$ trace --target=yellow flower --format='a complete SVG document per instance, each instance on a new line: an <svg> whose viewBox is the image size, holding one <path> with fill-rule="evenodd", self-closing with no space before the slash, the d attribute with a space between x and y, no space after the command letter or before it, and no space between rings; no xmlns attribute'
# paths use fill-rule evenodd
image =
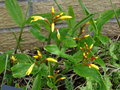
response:
<svg viewBox="0 0 120 90"><path fill-rule="evenodd" d="M62 19L71 19L73 17L69 16L62 16L58 19L64 20Z"/></svg>
<svg viewBox="0 0 120 90"><path fill-rule="evenodd" d="M77 37L73 37L74 40L80 39Z"/></svg>
<svg viewBox="0 0 120 90"><path fill-rule="evenodd" d="M81 32L84 33L85 31L83 28Z"/></svg>
<svg viewBox="0 0 120 90"><path fill-rule="evenodd" d="M51 25L51 31L54 32L55 26L55 24L53 22Z"/></svg>
<svg viewBox="0 0 120 90"><path fill-rule="evenodd" d="M62 12L58 15L54 17L57 18L61 17L64 13Z"/></svg>
<svg viewBox="0 0 120 90"><path fill-rule="evenodd" d="M63 77L59 78L55 81L57 82L61 80L67 79L65 78L67 77Z"/></svg>
<svg viewBox="0 0 120 90"><path fill-rule="evenodd" d="M38 49L37 51L37 55L32 56L36 59L38 59L42 57L42 55L40 51Z"/></svg>
<svg viewBox="0 0 120 90"><path fill-rule="evenodd" d="M47 61L53 62L57 62L58 61L52 58L46 58Z"/></svg>
<svg viewBox="0 0 120 90"><path fill-rule="evenodd" d="M32 56L36 59L39 59L39 56L37 55Z"/></svg>
<svg viewBox="0 0 120 90"><path fill-rule="evenodd" d="M90 22L86 22L86 24L90 24Z"/></svg>
<svg viewBox="0 0 120 90"><path fill-rule="evenodd" d="M91 67L96 69L99 70L99 67L97 65L93 64L90 64L88 65L90 69Z"/></svg>
<svg viewBox="0 0 120 90"><path fill-rule="evenodd" d="M85 35L82 37L86 38L90 36L89 34Z"/></svg>
<svg viewBox="0 0 120 90"><path fill-rule="evenodd" d="M29 68L26 73L26 75L30 75L30 74L32 71L35 64L34 62Z"/></svg>
<svg viewBox="0 0 120 90"><path fill-rule="evenodd" d="M52 9L51 13L54 15L55 11L53 6Z"/></svg>
<svg viewBox="0 0 120 90"><path fill-rule="evenodd" d="M90 51L93 47L93 44L90 45Z"/></svg>
<svg viewBox="0 0 120 90"><path fill-rule="evenodd" d="M33 16L30 18L33 18L33 20L31 20L31 22L39 20L44 20L46 19L40 16Z"/></svg>
<svg viewBox="0 0 120 90"><path fill-rule="evenodd" d="M54 73L58 74L60 71L61 70L58 70Z"/></svg>
<svg viewBox="0 0 120 90"><path fill-rule="evenodd" d="M12 63L13 63L17 60L14 56L10 56L12 57L10 58Z"/></svg>
<svg viewBox="0 0 120 90"><path fill-rule="evenodd" d="M85 53L83 53L83 57L87 59L87 57Z"/></svg>
<svg viewBox="0 0 120 90"><path fill-rule="evenodd" d="M40 51L38 50L37 49L37 53L39 57L42 57L42 55Z"/></svg>
<svg viewBox="0 0 120 90"><path fill-rule="evenodd" d="M47 76L50 78L54 78L54 76L50 75Z"/></svg>
<svg viewBox="0 0 120 90"><path fill-rule="evenodd" d="M57 32L57 37L60 41L60 34L58 29Z"/></svg>

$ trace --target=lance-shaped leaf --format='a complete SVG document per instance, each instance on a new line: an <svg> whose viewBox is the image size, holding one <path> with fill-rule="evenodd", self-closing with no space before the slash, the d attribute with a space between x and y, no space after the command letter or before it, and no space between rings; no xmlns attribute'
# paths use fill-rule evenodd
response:
<svg viewBox="0 0 120 90"><path fill-rule="evenodd" d="M74 72L80 76L84 77L88 77L94 80L99 83L100 87L98 90L107 90L104 82L101 75L100 75L99 71L93 68L89 68L88 66L82 64L78 64L74 66Z"/></svg>
<svg viewBox="0 0 120 90"><path fill-rule="evenodd" d="M33 25L31 29L30 30L30 31L35 38L41 41L46 41L46 37L45 37L41 34L40 29L37 25Z"/></svg>
<svg viewBox="0 0 120 90"><path fill-rule="evenodd" d="M25 18L24 17L21 9L17 1L18 0L5 0L5 4L9 14L10 15L17 25L22 26Z"/></svg>
<svg viewBox="0 0 120 90"><path fill-rule="evenodd" d="M89 15L85 18L80 21L75 25L74 30L78 29L79 28L88 21L92 18L93 18L93 16L95 15L91 14Z"/></svg>
<svg viewBox="0 0 120 90"><path fill-rule="evenodd" d="M35 78L33 83L32 90L41 90L41 75L39 73Z"/></svg>
<svg viewBox="0 0 120 90"><path fill-rule="evenodd" d="M49 52L53 54L59 55L60 53L60 52L59 48L55 45L47 45L47 47L46 45L44 49Z"/></svg>

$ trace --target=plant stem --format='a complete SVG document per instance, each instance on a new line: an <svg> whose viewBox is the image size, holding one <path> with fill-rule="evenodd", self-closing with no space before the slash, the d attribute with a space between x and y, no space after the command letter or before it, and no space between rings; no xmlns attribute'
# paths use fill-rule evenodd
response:
<svg viewBox="0 0 120 90"><path fill-rule="evenodd" d="M7 68L7 64L9 55L6 55L6 59L5 62L6 60L5 64L5 68L3 78L1 86L1 88L3 84L5 79L6 72Z"/></svg>
<svg viewBox="0 0 120 90"><path fill-rule="evenodd" d="M47 45L49 45L51 41L51 36L52 32L50 31L48 38Z"/></svg>
<svg viewBox="0 0 120 90"><path fill-rule="evenodd" d="M19 36L17 40L17 44L15 50L14 54L15 53L16 55L18 48L20 48L20 43L22 38L22 34L24 29L24 26L22 26L20 30L20 32Z"/></svg>
<svg viewBox="0 0 120 90"><path fill-rule="evenodd" d="M111 5L115 14L115 17L119 26L120 29L120 23L119 19L115 10L115 8L111 0L110 1Z"/></svg>
<svg viewBox="0 0 120 90"><path fill-rule="evenodd" d="M20 28L20 32L19 36L17 40L17 44L15 50L14 54L15 52L16 54L19 47L20 49L20 44L22 37L23 32L25 24L28 14L31 3L31 0L28 0L28 6L26 11L24 20L23 24Z"/></svg>

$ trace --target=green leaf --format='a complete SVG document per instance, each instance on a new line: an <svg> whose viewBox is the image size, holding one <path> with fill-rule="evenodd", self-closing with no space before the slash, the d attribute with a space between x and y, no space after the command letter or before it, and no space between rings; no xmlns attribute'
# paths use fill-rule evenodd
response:
<svg viewBox="0 0 120 90"><path fill-rule="evenodd" d="M5 59L6 59L5 55L1 55L0 58L0 65L1 63L0 68L0 74L4 71L5 67Z"/></svg>
<svg viewBox="0 0 120 90"><path fill-rule="evenodd" d="M89 15L85 18L80 21L75 25L74 30L78 29L79 28L88 21L92 18L93 18L93 16L95 15L91 14Z"/></svg>
<svg viewBox="0 0 120 90"><path fill-rule="evenodd" d="M97 26L100 31L101 31L104 24L108 22L112 17L113 19L113 16L115 16L114 10L107 10L102 13L100 15L97 19ZM116 12L119 17L120 15L120 8L116 9Z"/></svg>
<svg viewBox="0 0 120 90"><path fill-rule="evenodd" d="M41 90L42 86L41 88L41 78L42 78L40 74L37 74L37 75L34 80L32 88L32 90Z"/></svg>
<svg viewBox="0 0 120 90"><path fill-rule="evenodd" d="M31 65L31 64L24 63L22 64L18 64L14 65L11 69L13 74L13 77L18 78L24 77L26 74L26 72Z"/></svg>
<svg viewBox="0 0 120 90"><path fill-rule="evenodd" d="M84 4L82 0L78 0L79 3L81 7L86 15L90 15L91 13ZM92 26L96 36L97 34L98 36L98 30L99 30L97 26L94 22L94 18L92 18L89 20Z"/></svg>
<svg viewBox="0 0 120 90"><path fill-rule="evenodd" d="M103 60L99 58L95 60L94 61L94 62L102 67L104 72L106 72L106 66Z"/></svg>
<svg viewBox="0 0 120 90"><path fill-rule="evenodd" d="M50 81L47 81L47 84L50 88L54 88L54 84Z"/></svg>
<svg viewBox="0 0 120 90"><path fill-rule="evenodd" d="M112 10L108 10L104 12L99 16L101 17L98 17L97 22L97 26L100 31L102 30L103 25L111 19L114 15L114 11Z"/></svg>
<svg viewBox="0 0 120 90"><path fill-rule="evenodd" d="M72 62L75 63L76 61L73 56L63 53L65 52L60 51L58 47L55 45L48 45L44 47L45 50L53 54L55 54L67 59Z"/></svg>
<svg viewBox="0 0 120 90"><path fill-rule="evenodd" d="M41 41L46 41L46 37L43 36L39 30L41 29L38 27L37 28L35 24L33 27L32 25L32 29L31 27L30 31L35 38Z"/></svg>
<svg viewBox="0 0 120 90"><path fill-rule="evenodd" d="M78 63L76 59L71 55L69 55L63 52L61 52L60 55L60 57L66 58L68 60L74 64L74 63Z"/></svg>
<svg viewBox="0 0 120 90"><path fill-rule="evenodd" d="M60 11L63 11L61 5L58 4L57 0L54 0L54 2L55 2L57 6Z"/></svg>
<svg viewBox="0 0 120 90"><path fill-rule="evenodd" d="M63 41L63 46L66 47L70 48L78 46L77 45L74 39L73 41L73 38L68 38L64 40Z"/></svg>
<svg viewBox="0 0 120 90"><path fill-rule="evenodd" d="M48 75L48 69L47 65L43 63L43 64L40 65L39 70L40 70L39 74L42 76L43 76L47 77Z"/></svg>
<svg viewBox="0 0 120 90"><path fill-rule="evenodd" d="M16 54L12 55L17 59L17 62L21 63L32 62L31 59L31 57L25 54Z"/></svg>
<svg viewBox="0 0 120 90"><path fill-rule="evenodd" d="M24 22L24 15L23 17L22 11L19 5L17 0L5 0L5 4L9 14L13 19L17 25L22 26Z"/></svg>
<svg viewBox="0 0 120 90"><path fill-rule="evenodd" d="M115 46L116 48L116 43L112 43L110 46L109 52L112 58L118 60L117 55L113 52L116 50Z"/></svg>
<svg viewBox="0 0 120 90"><path fill-rule="evenodd" d="M55 54L59 55L60 53L60 52L59 48L55 45L46 45L44 48L45 50L53 54Z"/></svg>
<svg viewBox="0 0 120 90"><path fill-rule="evenodd" d="M90 14L90 12L83 3L83 1L82 0L78 0L79 3L85 14L88 15Z"/></svg>
<svg viewBox="0 0 120 90"><path fill-rule="evenodd" d="M80 50L73 55L73 56L76 60L76 62L79 62L83 60L83 52Z"/></svg>
<svg viewBox="0 0 120 90"><path fill-rule="evenodd" d="M102 35L99 35L98 38L102 43L103 44L105 44L103 45L107 44L110 39L106 36Z"/></svg>
<svg viewBox="0 0 120 90"><path fill-rule="evenodd" d="M74 66L74 72L80 76L84 77L88 77L94 80L99 83L100 87L100 89L98 90L107 90L103 80L99 72L97 72L99 71L93 68L89 68L89 67L82 64L78 64Z"/></svg>
<svg viewBox="0 0 120 90"><path fill-rule="evenodd" d="M76 24L76 19L74 11L72 6L69 6L68 15L71 16L72 16L72 18L67 20L67 22L69 26L69 28L73 28Z"/></svg>
<svg viewBox="0 0 120 90"><path fill-rule="evenodd" d="M19 63L15 65L11 68L13 76L13 77L18 78L20 78L26 76L26 73L29 68L32 64L26 63ZM35 65L33 68L32 72L30 73L32 74L36 74L37 71L38 73L38 69L39 70L37 66Z"/></svg>

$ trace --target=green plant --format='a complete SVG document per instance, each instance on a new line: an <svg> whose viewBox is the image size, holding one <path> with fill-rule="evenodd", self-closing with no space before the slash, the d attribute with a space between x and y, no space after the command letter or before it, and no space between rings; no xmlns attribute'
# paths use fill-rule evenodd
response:
<svg viewBox="0 0 120 90"><path fill-rule="evenodd" d="M120 16L120 9L116 9L116 13L112 10L108 10L102 13L95 20L94 17L95 14L91 13L86 7L82 1L83 0L78 0L78 1L82 8L85 13L86 17L79 21L76 21L74 10L71 5L68 7L68 11L64 11L64 13L61 7L57 2L57 0L54 0L58 7L60 11L61 12L55 12L54 7L52 7L52 9L50 13L38 14L33 15L28 18L27 19L27 14L28 10L26 11L26 15L24 16L16 0L6 0L6 6L10 14L16 23L16 24L20 26L21 30L18 38L14 33L15 36L17 45L16 46L15 51L11 51L7 52L0 56L0 61L2 64L2 66L0 66L0 72L1 74L4 70L4 78L2 84L5 83L5 78L5 76L8 80L8 76L10 77L12 82L8 81L6 81L10 85L14 84L14 78L24 78L28 77L30 78L28 82L26 87L22 87L26 90L29 89L36 90L40 90L43 88L52 88L53 90L57 90L60 83L61 82L65 82L60 80L62 80L67 79L65 80L66 89L70 89L73 90L74 86L72 82L72 78L70 78L65 74L69 72L70 72L82 77L86 80L85 86L77 87L84 90L109 90L111 86L110 80L108 76L107 75L107 69L104 62L100 57L102 57L100 55L96 54L101 45L105 47L107 47L108 42L111 41L108 37L101 34L101 32L103 25L115 15ZM32 56L28 54L22 53L17 53L18 48L20 48L20 43L22 39L22 35L23 31L25 25L29 25L31 26L30 31L33 36L41 42L46 42L46 45L39 49L35 49L35 52ZM117 58L114 51L117 45L111 44L109 52L111 56L115 59ZM62 27L58 28L56 24L62 21L63 19L67 25L67 27ZM92 35L88 34L84 34L84 29L88 26L89 31L95 33ZM42 28L43 26L46 31L47 35L43 35L42 33L41 26ZM102 67L104 74L100 73ZM6 73L10 72L11 77ZM32 83L32 87L30 87L30 82ZM19 16L16 14L19 13ZM28 8L29 10L29 6L28 4ZM115 53L119 53L119 50L118 52ZM29 3L30 5L30 0ZM53 41L54 43L51 42ZM43 49L45 50L40 50Z"/></svg>

